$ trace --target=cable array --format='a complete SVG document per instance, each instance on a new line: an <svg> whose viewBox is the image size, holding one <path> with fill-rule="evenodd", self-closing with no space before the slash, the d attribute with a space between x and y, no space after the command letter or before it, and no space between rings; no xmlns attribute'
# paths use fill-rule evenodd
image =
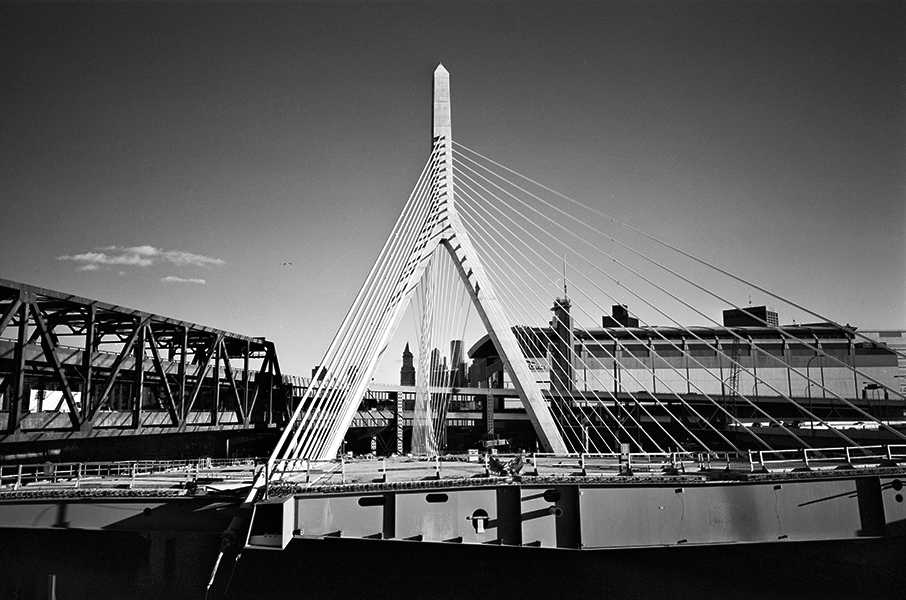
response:
<svg viewBox="0 0 906 600"><path fill-rule="evenodd" d="M625 443L633 450L769 447L758 421L771 426L771 436L784 435L798 446L809 447L812 443L794 421L825 429L848 444L856 443L827 420L830 407L906 440L902 433L858 402L859 382L902 406L903 395L891 383L889 371L856 365L855 353L876 348L871 340L816 313L806 311L823 322L807 331L771 323L728 297L733 284L742 284L798 309L802 307L586 205L542 185L454 141L453 162L458 211L475 246L482 255L511 324L530 324L539 339L534 358L543 359L550 371L550 408L573 451L616 451ZM726 327L699 308L715 301L746 316L756 327ZM594 324L609 306L620 307L627 296L641 309L625 313L623 323ZM763 408L765 396L784 407L784 419ZM692 276L681 270L679 259L686 259L703 272ZM710 322L705 328L682 324L690 315ZM642 240L641 249L625 240L627 231ZM667 319L669 326L653 326L644 317ZM810 371L811 362L796 358L804 353L819 363ZM846 354L840 352L839 344L847 343ZM820 398L821 412L811 405ZM834 382L824 380L832 370ZM651 247L664 251L656 256Z"/></svg>
<svg viewBox="0 0 906 600"><path fill-rule="evenodd" d="M375 366L386 349L388 339L402 316L401 307L407 305L418 279L436 245L436 237L443 226L444 216L438 209L438 164L442 156L439 145L435 144L434 150L399 218L315 374L288 423L271 457L272 462L277 459L322 458L335 454L368 386Z"/></svg>
<svg viewBox="0 0 906 600"><path fill-rule="evenodd" d="M439 137L403 211L271 456L271 469L277 459L328 458L336 453L390 340L409 304L417 335L418 355L412 449L415 454L434 456L443 452L453 388L465 385L463 340L470 317L478 318L500 355L495 368L521 397L540 439L552 450L573 452L666 451L771 449L782 436L798 447L812 447L816 427L850 445L859 445L831 417L845 415L906 440L887 414L865 401L866 390L881 394L902 413L904 396L892 383L890 367L858 356L892 355L855 331L808 310L820 323L800 328L780 325L754 308L731 299L750 289L802 311L799 305L516 172L460 144ZM703 308L717 304L744 316L745 326L724 326ZM690 318L705 319L707 326L685 325Z"/></svg>
<svg viewBox="0 0 906 600"><path fill-rule="evenodd" d="M471 301L447 252L439 246L432 256L413 297L413 316L418 334L418 359L416 374L416 397L412 433L412 454L436 457L446 445L446 430L447 410L452 399L453 388L464 384L464 349L465 328L471 309Z"/></svg>

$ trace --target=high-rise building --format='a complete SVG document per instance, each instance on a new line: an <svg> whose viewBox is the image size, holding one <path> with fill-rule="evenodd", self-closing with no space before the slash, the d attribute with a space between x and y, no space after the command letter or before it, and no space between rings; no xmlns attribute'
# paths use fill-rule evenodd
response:
<svg viewBox="0 0 906 600"><path fill-rule="evenodd" d="M723 325L726 327L758 327L771 326L775 327L779 326L779 321L777 312L766 306L750 306L743 309L729 309L723 311Z"/></svg>

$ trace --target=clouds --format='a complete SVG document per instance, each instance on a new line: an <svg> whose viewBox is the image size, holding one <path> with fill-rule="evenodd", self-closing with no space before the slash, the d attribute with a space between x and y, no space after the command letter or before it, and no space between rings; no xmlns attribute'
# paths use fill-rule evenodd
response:
<svg viewBox="0 0 906 600"><path fill-rule="evenodd" d="M161 282L166 283L188 283L204 285L206 282L206 280L197 278L183 278L175 276L168 276L161 279Z"/></svg>
<svg viewBox="0 0 906 600"><path fill-rule="evenodd" d="M148 245L127 247L109 246L78 254L57 256L57 260L79 263L78 271L92 271L111 270L111 267L137 267L144 268L156 266L196 267L211 268L228 264L220 259L178 250L165 250ZM168 276L160 280L165 283L183 283L206 284L205 279Z"/></svg>

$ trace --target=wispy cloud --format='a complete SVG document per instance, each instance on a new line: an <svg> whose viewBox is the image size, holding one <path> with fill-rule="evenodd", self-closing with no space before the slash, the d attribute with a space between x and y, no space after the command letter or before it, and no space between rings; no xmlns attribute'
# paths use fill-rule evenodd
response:
<svg viewBox="0 0 906 600"><path fill-rule="evenodd" d="M147 245L129 247L109 246L78 254L58 256L58 260L74 261L81 264L78 270L96 270L113 265L147 267L157 264L169 264L177 266L198 266L208 268L227 264L223 260L193 253L175 250L168 251Z"/></svg>
<svg viewBox="0 0 906 600"><path fill-rule="evenodd" d="M183 278L175 276L168 276L161 279L161 282L166 283L186 283L199 284L204 285L207 281L203 279L193 278Z"/></svg>

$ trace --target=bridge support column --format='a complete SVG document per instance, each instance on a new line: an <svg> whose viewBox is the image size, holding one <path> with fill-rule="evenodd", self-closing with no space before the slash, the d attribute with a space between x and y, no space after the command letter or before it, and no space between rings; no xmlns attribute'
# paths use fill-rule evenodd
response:
<svg viewBox="0 0 906 600"><path fill-rule="evenodd" d="M17 344L15 350L12 383L12 397L9 407L9 414L7 426L7 433L12 434L19 432L22 415L28 409L28 397L25 385L25 348L27 340L28 304L28 298L24 292L20 296L20 305L18 311L19 328Z"/></svg>
<svg viewBox="0 0 906 600"><path fill-rule="evenodd" d="M493 439L495 434L495 409L494 405L495 401L495 397L490 393L484 396L482 405L483 427L483 437L487 440Z"/></svg>
<svg viewBox="0 0 906 600"><path fill-rule="evenodd" d="M396 443L396 453L402 455L404 452L404 445L403 412L403 404L402 395L397 392L391 392L390 396L394 401L394 424Z"/></svg>
<svg viewBox="0 0 906 600"><path fill-rule="evenodd" d="M81 408L79 416L80 420L83 424L88 422L88 416L93 405L93 400L94 388L93 383L94 371L93 366L97 348L96 331L96 325L97 307L93 304L87 307L85 329L85 343L83 351L83 360L82 364L83 378Z"/></svg>
<svg viewBox="0 0 906 600"><path fill-rule="evenodd" d="M221 347L222 343L216 343L212 351L214 352L214 371L212 379L213 389L213 395L210 419L212 425L217 425L219 421L220 403L220 384L221 362Z"/></svg>
<svg viewBox="0 0 906 600"><path fill-rule="evenodd" d="M138 330L134 348L134 356L135 364L133 373L132 408L132 428L137 429L141 426L142 410L142 404L145 372L144 365L145 326L140 319L136 319L136 326Z"/></svg>

